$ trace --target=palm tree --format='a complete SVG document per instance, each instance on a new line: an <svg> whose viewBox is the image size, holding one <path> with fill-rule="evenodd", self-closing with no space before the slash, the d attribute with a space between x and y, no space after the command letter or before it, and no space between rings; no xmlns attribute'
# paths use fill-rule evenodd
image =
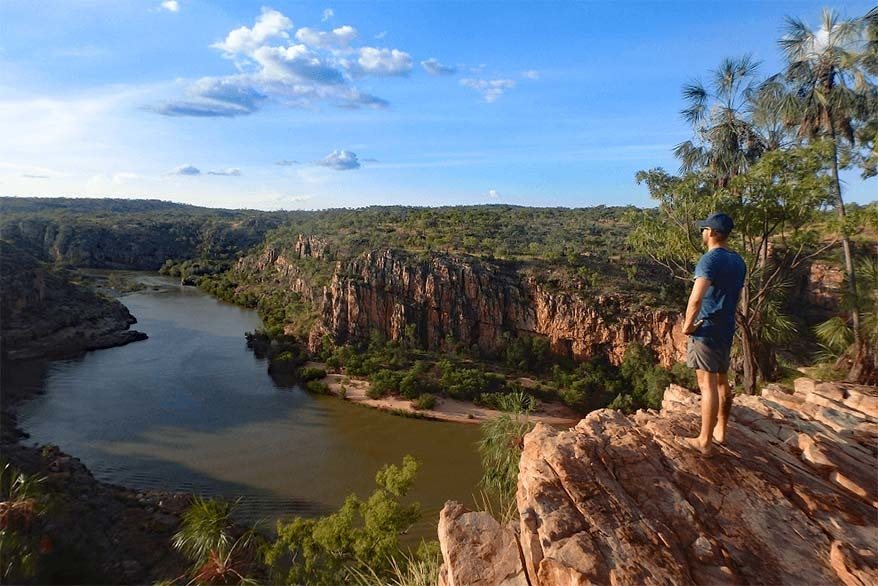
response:
<svg viewBox="0 0 878 586"><path fill-rule="evenodd" d="M840 221L844 224L846 215L839 177L839 142L844 139L848 145L855 145L855 115L864 90L868 81L861 68L860 55L864 52L863 19L842 20L834 10L823 9L821 29L813 31L800 19L787 17L787 32L779 42L787 57L786 78L794 90L786 112L791 125L796 127L800 139L828 138L832 145L832 161L831 170L836 199L835 207ZM842 240L849 291L852 298L857 299L857 286L850 241L846 231L842 230ZM862 344L859 312L855 304L851 310L851 321L856 344Z"/></svg>
<svg viewBox="0 0 878 586"><path fill-rule="evenodd" d="M697 170L706 170L712 175L717 186L724 187L731 178L744 172L765 150L766 142L753 125L749 116L751 97L758 87L756 77L758 65L748 54L738 59L725 59L717 70L713 71L711 82L707 88L699 80L684 86L683 95L688 105L681 113L693 128L694 138L678 145L673 152L681 162L681 172L686 173Z"/></svg>
<svg viewBox="0 0 878 586"><path fill-rule="evenodd" d="M190 507L183 515L181 529L173 538L173 545L194 563L190 573L191 579L185 584L254 584L259 583L248 574L259 572L255 551L258 537L254 529L245 531L236 538L232 535L235 528L232 515L233 504L225 501L208 499L196 495Z"/></svg>

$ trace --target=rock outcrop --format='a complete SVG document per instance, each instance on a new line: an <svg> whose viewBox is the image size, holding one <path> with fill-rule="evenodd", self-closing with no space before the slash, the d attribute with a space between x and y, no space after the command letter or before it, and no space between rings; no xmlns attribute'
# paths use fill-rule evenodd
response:
<svg viewBox="0 0 878 586"><path fill-rule="evenodd" d="M33 257L4 241L0 245L0 289L2 296L0 303L0 349L4 358L12 360L46 357L56 358L78 354L84 351L121 345L147 338L146 334L128 328L137 321L122 303L98 295L87 287L70 282L64 274L45 266Z"/></svg>
<svg viewBox="0 0 878 586"><path fill-rule="evenodd" d="M184 576L190 563L173 547L173 535L180 529L181 517L191 502L190 494L132 490L98 481L78 459L63 453L55 446L33 447L3 442L4 459L12 464L17 471L43 479L39 486L43 504L49 512L35 521L41 534L37 566L40 572L32 583L86 584L151 584Z"/></svg>
<svg viewBox="0 0 878 586"><path fill-rule="evenodd" d="M339 259L324 240L311 236L300 236L293 247L283 249L267 246L260 255L242 259L236 269L243 283L260 283L298 293L315 307L317 318L309 337L313 347L327 334L338 343L368 339L374 330L394 341L413 335L422 349L447 351L450 343L489 354L497 351L504 342L504 333L545 337L555 353L581 360L603 355L618 365L630 343L637 342L652 349L666 367L679 360L685 348L685 337L679 332L679 313L629 306L612 295L587 296L577 291L556 291L511 264L437 253L422 257L394 249L372 249L352 259Z"/></svg>
<svg viewBox="0 0 878 586"><path fill-rule="evenodd" d="M735 397L726 445L708 458L675 441L675 437L697 435L699 397L673 385L666 393L662 412L639 412L630 418L612 409L593 412L572 429L563 432L541 424L525 437L520 467L517 501L520 523L490 528L486 513L468 513L455 503L445 504L439 534L445 562L440 580L448 584L498 584L495 560L519 557L520 566L532 586L579 584L876 584L878 575L878 388L841 384L819 384L800 378L792 395L770 388L760 396ZM508 532L517 533L517 543L508 546ZM512 562L503 576L518 576Z"/></svg>

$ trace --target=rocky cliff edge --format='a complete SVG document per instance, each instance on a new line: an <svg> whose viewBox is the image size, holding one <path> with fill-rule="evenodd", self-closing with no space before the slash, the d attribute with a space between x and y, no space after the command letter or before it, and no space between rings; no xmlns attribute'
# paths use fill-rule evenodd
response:
<svg viewBox="0 0 878 586"><path fill-rule="evenodd" d="M639 412L629 418L615 410L596 411L565 432L540 424L525 438L517 494L519 521L503 526L484 512L470 512L458 503L448 502L440 514L439 535L444 561L438 582L443 585L706 584L878 584L878 388L822 383L801 377L790 395L775 387L764 390L761 396L735 397L726 445L708 459L676 442L675 436L696 436L699 423L699 397L677 386L667 389L661 412Z"/></svg>

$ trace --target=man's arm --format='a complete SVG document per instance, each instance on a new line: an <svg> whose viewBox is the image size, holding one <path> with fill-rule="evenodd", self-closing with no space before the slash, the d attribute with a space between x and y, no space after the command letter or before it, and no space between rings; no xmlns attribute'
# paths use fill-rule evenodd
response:
<svg viewBox="0 0 878 586"><path fill-rule="evenodd" d="M691 334L696 330L695 321L700 309L705 295L711 284L710 280L704 277L698 277L695 280L689 299L682 329L683 333L687 335Z"/></svg>

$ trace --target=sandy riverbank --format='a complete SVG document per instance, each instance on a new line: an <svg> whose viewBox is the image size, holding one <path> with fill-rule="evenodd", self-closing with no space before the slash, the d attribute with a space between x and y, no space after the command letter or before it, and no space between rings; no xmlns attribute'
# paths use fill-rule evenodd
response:
<svg viewBox="0 0 878 586"><path fill-rule="evenodd" d="M321 379L329 388L331 393L340 396L343 379L349 379L344 385L346 389L345 399L350 401L385 410L406 412L437 420L476 424L501 415L502 412L473 404L473 403L437 396L436 404L433 409L416 410L412 406L411 401L400 397L383 397L379 399L371 399L366 394L369 387L369 380L331 373ZM581 418L563 404L543 403L530 416L531 420L554 425L575 425ZM325 369L325 364L317 362L309 362L305 366Z"/></svg>

